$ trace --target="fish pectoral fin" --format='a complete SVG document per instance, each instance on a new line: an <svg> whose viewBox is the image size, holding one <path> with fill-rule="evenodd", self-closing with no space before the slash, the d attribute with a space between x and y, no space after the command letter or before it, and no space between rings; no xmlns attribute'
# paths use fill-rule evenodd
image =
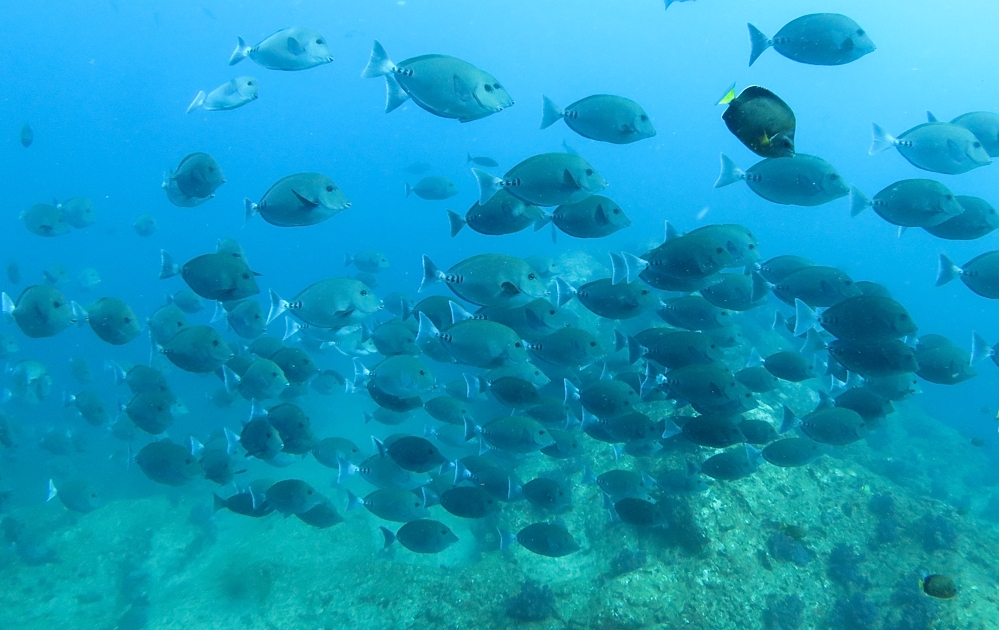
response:
<svg viewBox="0 0 999 630"><path fill-rule="evenodd" d="M504 293L510 295L515 295L520 294L520 290L514 283L508 282L503 282L500 286Z"/></svg>
<svg viewBox="0 0 999 630"><path fill-rule="evenodd" d="M568 187L578 189L582 189L582 187L577 181L569 169L565 169L563 173L563 184Z"/></svg>
<svg viewBox="0 0 999 630"><path fill-rule="evenodd" d="M305 51L301 44L300 44L296 38L292 37L288 37L286 43L288 52L296 56L302 55Z"/></svg>
<svg viewBox="0 0 999 630"><path fill-rule="evenodd" d="M855 43L852 38L847 38L842 42L841 49L845 51L850 51L855 49Z"/></svg>
<svg viewBox="0 0 999 630"><path fill-rule="evenodd" d="M951 139L947 139L947 145L948 153L952 159L958 162L964 161L965 157L965 152L961 150L961 149L957 142Z"/></svg>
<svg viewBox="0 0 999 630"><path fill-rule="evenodd" d="M622 123L619 128L622 133L631 134L637 133L637 127L632 123Z"/></svg>
<svg viewBox="0 0 999 630"><path fill-rule="evenodd" d="M225 86L225 94L228 96L233 94L238 93L238 87L237 83L235 79L228 82Z"/></svg>
<svg viewBox="0 0 999 630"><path fill-rule="evenodd" d="M303 205L307 206L311 209L316 207L320 205L318 201L314 201L304 196L293 189L292 192L299 200Z"/></svg>
<svg viewBox="0 0 999 630"><path fill-rule="evenodd" d="M606 212L602 204L598 204L595 213L595 219L598 224L605 225L609 223L609 220Z"/></svg>
<svg viewBox="0 0 999 630"><path fill-rule="evenodd" d="M454 74L453 79L454 92L460 101L465 102L474 98L474 91L458 76Z"/></svg>

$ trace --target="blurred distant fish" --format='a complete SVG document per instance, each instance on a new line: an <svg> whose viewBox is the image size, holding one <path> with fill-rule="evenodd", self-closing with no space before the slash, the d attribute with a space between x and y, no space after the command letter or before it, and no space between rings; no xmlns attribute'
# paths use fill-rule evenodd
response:
<svg viewBox="0 0 999 630"><path fill-rule="evenodd" d="M52 379L44 365L36 360L21 360L7 369L7 373L10 378L13 388L13 396L24 403L35 404L47 398L51 392Z"/></svg>
<svg viewBox="0 0 999 630"><path fill-rule="evenodd" d="M209 8L202 6L202 12L208 17L213 20L217 20L215 14Z"/></svg>
<svg viewBox="0 0 999 630"><path fill-rule="evenodd" d="M405 184L406 198L413 194L425 200L445 200L458 194L458 190L456 186L449 178L440 176L430 176L422 179L414 185Z"/></svg>
<svg viewBox="0 0 999 630"><path fill-rule="evenodd" d="M259 65L269 69L291 71L303 70L330 63L334 60L324 37L313 29L295 27L281 30L254 46L248 46L242 38L238 38L237 46L230 58L229 65L234 65L248 57Z"/></svg>
<svg viewBox="0 0 999 630"><path fill-rule="evenodd" d="M57 486L50 478L47 502L57 497L66 508L72 511L82 513L88 513L102 506L104 502L96 489L89 483L81 479L67 480Z"/></svg>
<svg viewBox="0 0 999 630"><path fill-rule="evenodd" d="M799 63L830 66L850 63L874 51L876 47L866 32L855 21L843 15L829 13L808 14L793 20L781 28L771 40L752 24L748 24L752 49L749 65L751 66L766 49L772 47L780 54Z"/></svg>
<svg viewBox="0 0 999 630"><path fill-rule="evenodd" d="M81 290L86 291L90 291L99 285L102 281L100 276L96 269L89 267L80 272L77 277L77 282Z"/></svg>
<svg viewBox="0 0 999 630"><path fill-rule="evenodd" d="M499 163L495 160L491 158L484 156L474 157L470 154L467 155L466 163L470 163L485 167L498 167Z"/></svg>
<svg viewBox="0 0 999 630"><path fill-rule="evenodd" d="M95 223L96 219L93 204L90 199L83 197L74 197L56 205L63 212L64 218L71 226L80 229L85 228Z"/></svg>
<svg viewBox="0 0 999 630"><path fill-rule="evenodd" d="M8 280L13 284L19 284L22 278L20 269L18 263L14 260L10 260L7 266L6 271Z"/></svg>
<svg viewBox="0 0 999 630"><path fill-rule="evenodd" d="M13 337L2 334L0 334L0 359L7 359L13 354L19 351L19 347Z"/></svg>
<svg viewBox="0 0 999 630"><path fill-rule="evenodd" d="M70 230L70 226L67 222L61 209L49 204L35 204L20 214L21 219L29 231L39 236L46 237L54 237L67 234Z"/></svg>
<svg viewBox="0 0 999 630"><path fill-rule="evenodd" d="M185 313L190 314L194 314L203 311L205 307L204 303L200 296L188 289L182 289L167 297L167 302L174 304Z"/></svg>
<svg viewBox="0 0 999 630"><path fill-rule="evenodd" d="M344 262L345 266L353 265L362 272L373 273L379 273L389 269L389 262L387 257L383 252L376 250L364 250L355 255L350 255L345 253Z"/></svg>
<svg viewBox="0 0 999 630"><path fill-rule="evenodd" d="M98 337L112 345L124 345L136 338L140 332L140 326L138 318L129 306L119 298L105 297L90 305L87 310L87 319L92 329Z"/></svg>
<svg viewBox="0 0 999 630"><path fill-rule="evenodd" d="M404 170L406 173L414 175L420 175L430 170L433 166L426 162L416 162L407 166Z"/></svg>
<svg viewBox="0 0 999 630"><path fill-rule="evenodd" d="M43 271L43 276L46 282L56 287L62 287L68 285L71 280L71 276L65 266L59 263L53 263L49 268Z"/></svg>
<svg viewBox="0 0 999 630"><path fill-rule="evenodd" d="M69 363L71 373L77 382L83 385L87 385L93 381L93 375L89 363L84 357L76 356L70 358Z"/></svg>
<svg viewBox="0 0 999 630"><path fill-rule="evenodd" d="M31 146L34 140L34 132L31 126L27 122L21 127L19 138L21 144L25 149Z"/></svg>
<svg viewBox="0 0 999 630"><path fill-rule="evenodd" d="M435 115L467 122L483 118L512 106L514 102L506 90L494 76L460 59L440 54L424 55L402 61L398 65L391 61L382 45L375 40L369 63L362 72L362 78L385 77L387 88L386 113L391 112L411 98L418 106Z"/></svg>
<svg viewBox="0 0 999 630"><path fill-rule="evenodd" d="M133 223L133 230L141 237L146 237L150 236L158 230L158 226L154 217L148 214L141 214Z"/></svg>
<svg viewBox="0 0 999 630"><path fill-rule="evenodd" d="M236 109L257 99L258 95L258 82L256 78L248 76L243 76L231 80L208 93L200 90L187 109L188 114L197 109L203 109L207 111L219 111Z"/></svg>

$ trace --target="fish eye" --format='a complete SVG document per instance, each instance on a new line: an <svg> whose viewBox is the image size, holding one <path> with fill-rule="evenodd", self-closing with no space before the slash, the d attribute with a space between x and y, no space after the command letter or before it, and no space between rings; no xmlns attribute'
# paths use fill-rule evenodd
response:
<svg viewBox="0 0 999 630"><path fill-rule="evenodd" d="M131 323L131 318L129 317L125 317L123 321L127 324Z"/></svg>
<svg viewBox="0 0 999 630"><path fill-rule="evenodd" d="M839 179L840 176L838 174L834 173L829 175L830 179L834 180Z"/></svg>
<svg viewBox="0 0 999 630"><path fill-rule="evenodd" d="M620 209L616 208L613 211L614 214L618 214L620 213Z"/></svg>
<svg viewBox="0 0 999 630"><path fill-rule="evenodd" d="M643 289L641 292L642 295L648 295L650 291Z"/></svg>
<svg viewBox="0 0 999 630"><path fill-rule="evenodd" d="M277 377L278 376L277 372L273 372L270 374L274 377Z"/></svg>
<svg viewBox="0 0 999 630"><path fill-rule="evenodd" d="M424 370L420 370L419 373L422 377L423 376L425 375L425 371Z"/></svg>
<svg viewBox="0 0 999 630"><path fill-rule="evenodd" d="M332 192L334 189L332 185L327 185L324 189L328 192Z"/></svg>
<svg viewBox="0 0 999 630"><path fill-rule="evenodd" d="M217 347L219 345L219 341L217 340L213 340L212 342L213 346Z"/></svg>
<svg viewBox="0 0 999 630"><path fill-rule="evenodd" d="M954 195L948 194L944 196L947 201L951 200L955 197L952 196Z"/></svg>
<svg viewBox="0 0 999 630"><path fill-rule="evenodd" d="M215 170L213 166L209 166L208 168L209 172L214 172L214 170Z"/></svg>
<svg viewBox="0 0 999 630"><path fill-rule="evenodd" d="M534 280L535 278L535 274L532 273L528 275L528 279L530 280Z"/></svg>
<svg viewBox="0 0 999 630"><path fill-rule="evenodd" d="M494 83L494 88L499 89L503 89L501 84L500 83L496 83L495 85Z"/></svg>
<svg viewBox="0 0 999 630"><path fill-rule="evenodd" d="M718 247L715 252L720 254L724 252L725 251L724 248L720 247Z"/></svg>
<svg viewBox="0 0 999 630"><path fill-rule="evenodd" d="M316 44L321 45L324 43L322 39L321 38L316 40Z"/></svg>
<svg viewBox="0 0 999 630"><path fill-rule="evenodd" d="M445 536L448 534L448 530L445 529L441 531L441 534Z"/></svg>
<svg viewBox="0 0 999 630"><path fill-rule="evenodd" d="M555 309L551 309L549 312L550 315L554 315L556 314L556 310Z"/></svg>
<svg viewBox="0 0 999 630"><path fill-rule="evenodd" d="M538 433L540 435L545 435L545 431L543 430L539 430Z"/></svg>
<svg viewBox="0 0 999 630"><path fill-rule="evenodd" d="M643 115L640 116L640 120L645 121L649 120L648 119L648 116L643 114Z"/></svg>
<svg viewBox="0 0 999 630"><path fill-rule="evenodd" d="M249 277L249 275L245 273L241 275L243 279L248 279Z"/></svg>
<svg viewBox="0 0 999 630"><path fill-rule="evenodd" d="M586 169L586 175L588 176L592 176L594 172L593 169Z"/></svg>
<svg viewBox="0 0 999 630"><path fill-rule="evenodd" d="M749 244L747 248L750 250L751 250L755 249L755 245L753 244Z"/></svg>
<svg viewBox="0 0 999 630"><path fill-rule="evenodd" d="M595 341L591 341L590 344L591 347L596 347L597 343Z"/></svg>
<svg viewBox="0 0 999 630"><path fill-rule="evenodd" d="M521 342L516 342L514 345L514 347L519 348L523 347L522 346Z"/></svg>
<svg viewBox="0 0 999 630"><path fill-rule="evenodd" d="M248 80L247 85L250 86L254 85L254 82L253 81L249 81Z"/></svg>
<svg viewBox="0 0 999 630"><path fill-rule="evenodd" d="M973 143L973 145L975 148L979 148L981 147L981 143L977 141Z"/></svg>
<svg viewBox="0 0 999 630"><path fill-rule="evenodd" d="M858 29L856 33L860 36L864 36L866 34L864 30L864 29L860 28L862 29Z"/></svg>
<svg viewBox="0 0 999 630"><path fill-rule="evenodd" d="M53 301L53 308L59 308L61 307L61 303L59 301L55 301L54 303Z"/></svg>
<svg viewBox="0 0 999 630"><path fill-rule="evenodd" d="M484 87L484 89L488 92L492 92L494 88L493 87L492 85L488 84L487 83Z"/></svg>

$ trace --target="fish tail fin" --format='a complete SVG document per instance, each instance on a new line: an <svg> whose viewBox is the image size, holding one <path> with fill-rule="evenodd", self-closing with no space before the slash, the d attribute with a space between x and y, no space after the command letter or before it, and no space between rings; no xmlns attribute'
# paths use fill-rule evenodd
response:
<svg viewBox="0 0 999 630"><path fill-rule="evenodd" d="M627 282L630 283L637 279L642 272L650 266L648 261L629 253L626 252L622 254L627 270Z"/></svg>
<svg viewBox="0 0 999 630"><path fill-rule="evenodd" d="M282 338L282 341L286 341L297 334L301 330L302 326L300 323L290 317L285 316L285 332Z"/></svg>
<svg viewBox="0 0 999 630"><path fill-rule="evenodd" d="M778 433L783 434L795 428L800 425L800 420L796 417L794 413L787 405L783 405L781 426Z"/></svg>
<svg viewBox="0 0 999 630"><path fill-rule="evenodd" d="M288 309L289 303L281 298L272 288L269 293L270 297L270 308L268 313L268 317L266 321L267 326Z"/></svg>
<svg viewBox="0 0 999 630"><path fill-rule="evenodd" d="M453 239L465 226L466 222L462 216L451 210L447 210L447 215L450 227L450 235Z"/></svg>
<svg viewBox="0 0 999 630"><path fill-rule="evenodd" d="M551 240L553 244L557 244L557 236L558 232L556 224L552 221L551 228Z"/></svg>
<svg viewBox="0 0 999 630"><path fill-rule="evenodd" d="M48 479L48 488L46 502L50 501L57 496L58 490L54 483L53 479Z"/></svg>
<svg viewBox="0 0 999 630"><path fill-rule="evenodd" d="M480 205L485 205L503 186L503 180L491 174L479 169L473 168L471 170L477 181L480 195L479 200Z"/></svg>
<svg viewBox="0 0 999 630"><path fill-rule="evenodd" d="M985 358L993 356L995 353L984 338L976 332L973 332L972 339L972 348L970 356L970 364L973 365Z"/></svg>
<svg viewBox="0 0 999 630"><path fill-rule="evenodd" d="M565 394L564 399L565 405L580 399L580 391L569 379L565 378L564 380L564 388Z"/></svg>
<svg viewBox="0 0 999 630"><path fill-rule="evenodd" d="M817 355L827 349L827 345L815 327L807 331L805 342L800 350L801 354L815 354Z"/></svg>
<svg viewBox="0 0 999 630"><path fill-rule="evenodd" d="M747 361L746 368L759 367L763 366L764 361L758 350L754 347L751 351L751 355Z"/></svg>
<svg viewBox="0 0 999 630"><path fill-rule="evenodd" d="M956 265L945 255L941 254L939 257L938 271L935 286L942 286L950 282L963 273L962 269Z"/></svg>
<svg viewBox="0 0 999 630"><path fill-rule="evenodd" d="M748 24L751 44L751 53L749 66L753 65L760 55L773 45L773 41L752 24Z"/></svg>
<svg viewBox="0 0 999 630"><path fill-rule="evenodd" d="M726 91L722 97L718 100L717 105L726 105L730 103L735 100L736 96L735 92L736 82L733 82Z"/></svg>
<svg viewBox="0 0 999 630"><path fill-rule="evenodd" d="M344 252L344 267L349 267L353 262L353 258L348 252Z"/></svg>
<svg viewBox="0 0 999 630"><path fill-rule="evenodd" d="M664 423L664 429L662 435L661 434L662 439L670 439L682 433L682 430L671 418L667 417Z"/></svg>
<svg viewBox="0 0 999 630"><path fill-rule="evenodd" d="M389 57L386 51L379 41L374 41L369 61L361 73L361 78L375 78L388 75L394 71L396 67Z"/></svg>
<svg viewBox="0 0 999 630"><path fill-rule="evenodd" d="M419 290L420 293L428 286L444 280L444 275L431 259L427 255L423 255L422 259L423 265L423 278Z"/></svg>
<svg viewBox="0 0 999 630"><path fill-rule="evenodd" d="M384 542L383 549L389 548L396 540L396 535L390 530L383 526L380 526L380 530L382 533L384 538Z"/></svg>
<svg viewBox="0 0 999 630"><path fill-rule="evenodd" d="M512 533L502 529L496 529L499 533L499 541L501 550L507 550L516 540L516 535Z"/></svg>
<svg viewBox="0 0 999 630"><path fill-rule="evenodd" d="M252 47L247 45L241 37L237 37L237 44L235 49L230 58L229 63L230 66L237 64L248 56Z"/></svg>
<svg viewBox="0 0 999 630"><path fill-rule="evenodd" d="M818 317L815 311L800 299L795 298L795 327L793 333L796 337L816 327L818 323Z"/></svg>
<svg viewBox="0 0 999 630"><path fill-rule="evenodd" d="M538 232L550 223L552 222L552 214L542 211L541 215L534 223L534 227L533 231Z"/></svg>
<svg viewBox="0 0 999 630"><path fill-rule="evenodd" d="M869 152L870 156L887 150L897 145L897 139L892 136L876 123L872 123L872 143Z"/></svg>
<svg viewBox="0 0 999 630"><path fill-rule="evenodd" d="M540 129L545 129L564 117L564 111L553 101L545 95L542 95L543 103L543 114Z"/></svg>
<svg viewBox="0 0 999 630"><path fill-rule="evenodd" d="M466 155L466 164L471 164L473 159L469 152Z"/></svg>
<svg viewBox="0 0 999 630"><path fill-rule="evenodd" d="M747 458L747 460L752 467L759 467L763 462L762 451L750 444L747 443L744 445Z"/></svg>
<svg viewBox="0 0 999 630"><path fill-rule="evenodd" d="M851 186L850 191L851 215L854 217L858 215L868 208L873 206L871 200L861 191L855 186Z"/></svg>
<svg viewBox="0 0 999 630"><path fill-rule="evenodd" d="M259 205L248 198L244 198L243 202L244 204L244 227L259 211Z"/></svg>
<svg viewBox="0 0 999 630"><path fill-rule="evenodd" d="M223 365L224 385L228 394L232 395L238 390L241 379L232 369L225 365Z"/></svg>
<svg viewBox="0 0 999 630"><path fill-rule="evenodd" d="M470 400L474 399L479 394L483 392L483 381L480 377L466 373L462 373L466 384L466 398Z"/></svg>
<svg viewBox="0 0 999 630"><path fill-rule="evenodd" d="M8 316L12 316L16 308L15 304L10 296L5 292L4 292L0 298L2 301L2 310L4 314Z"/></svg>
<svg viewBox="0 0 999 630"><path fill-rule="evenodd" d="M418 334L415 341L418 346L424 346L440 335L439 331L425 314L420 311L419 316Z"/></svg>
<svg viewBox="0 0 999 630"><path fill-rule="evenodd" d="M451 316L453 324L463 321L469 320L474 318L474 315L459 304L454 301L449 302Z"/></svg>
<svg viewBox="0 0 999 630"><path fill-rule="evenodd" d="M931 111L927 111L926 114L928 123L929 122L940 122L937 118Z"/></svg>
<svg viewBox="0 0 999 630"><path fill-rule="evenodd" d="M363 507L363 501L350 490L346 490L348 500L344 511L351 511Z"/></svg>
<svg viewBox="0 0 999 630"><path fill-rule="evenodd" d="M679 237L683 234L667 219L665 222L665 234L664 243Z"/></svg>
<svg viewBox="0 0 999 630"><path fill-rule="evenodd" d="M616 285L623 281L627 281L628 278L627 265L622 254L611 252L609 254L611 260L612 278L612 285Z"/></svg>
<svg viewBox="0 0 999 630"><path fill-rule="evenodd" d="M218 511L226 507L225 500L220 497L217 493L213 493L213 510L217 512Z"/></svg>
<svg viewBox="0 0 999 630"><path fill-rule="evenodd" d="M207 94L203 91L199 91L198 93L188 107L185 113L189 114L194 110L202 108L205 102Z"/></svg>
<svg viewBox="0 0 999 630"><path fill-rule="evenodd" d="M126 374L123 368L116 362L109 360L105 362L105 369L113 373L114 383L117 386L122 384L125 380Z"/></svg>
<svg viewBox="0 0 999 630"><path fill-rule="evenodd" d="M89 316L86 310L76 302L72 300L71 305L71 321L78 327L84 326L89 320Z"/></svg>
<svg viewBox="0 0 999 630"><path fill-rule="evenodd" d="M723 153L720 156L721 166L720 173L713 187L718 188L724 187L745 179L745 172L736 165L735 162Z"/></svg>
<svg viewBox="0 0 999 630"><path fill-rule="evenodd" d="M405 197L408 198L410 197L413 191L413 189L411 185L407 182L406 184L405 182Z"/></svg>
<svg viewBox="0 0 999 630"><path fill-rule="evenodd" d="M556 278L557 300L557 306L561 307L570 301L576 294L577 290L567 282L560 278Z"/></svg>
<svg viewBox="0 0 999 630"><path fill-rule="evenodd" d="M763 277L757 271L752 271L750 275L751 277L751 292L750 299L751 303L755 304L764 298L768 291L767 283Z"/></svg>
<svg viewBox="0 0 999 630"><path fill-rule="evenodd" d="M353 380L355 387L363 384L367 382L372 372L356 357L353 360L354 377Z"/></svg>
<svg viewBox="0 0 999 630"><path fill-rule="evenodd" d="M474 421L467 417L463 418L464 430L464 439L466 442L472 440L478 432L478 428L474 422Z"/></svg>
<svg viewBox="0 0 999 630"><path fill-rule="evenodd" d="M674 2L677 0L664 0L665 8L665 10L668 10L669 6Z"/></svg>
<svg viewBox="0 0 999 630"><path fill-rule="evenodd" d="M180 267L173 259L166 250L161 250L161 269L159 277L162 280L178 275L180 272Z"/></svg>
<svg viewBox="0 0 999 630"><path fill-rule="evenodd" d="M386 87L386 98L385 113L390 113L407 101L410 97L408 93L404 90L392 74L385 75Z"/></svg>

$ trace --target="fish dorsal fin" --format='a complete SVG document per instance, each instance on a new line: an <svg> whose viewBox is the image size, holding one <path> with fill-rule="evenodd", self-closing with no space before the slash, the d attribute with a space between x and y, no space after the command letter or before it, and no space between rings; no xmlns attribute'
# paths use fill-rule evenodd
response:
<svg viewBox="0 0 999 630"><path fill-rule="evenodd" d="M569 169L564 169L562 181L565 186L577 189L581 189L582 187L577 181Z"/></svg>
<svg viewBox="0 0 999 630"><path fill-rule="evenodd" d="M517 286L511 282L507 281L500 284L502 289L505 294L514 295L518 295L521 291Z"/></svg>
<svg viewBox="0 0 999 630"><path fill-rule="evenodd" d="M454 91L459 100L463 102L467 101L473 98L473 94L472 90L458 75L454 75L453 78Z"/></svg>
<svg viewBox="0 0 999 630"><path fill-rule="evenodd" d="M297 56L302 55L305 51L304 49L297 39L293 37L287 37L287 49L290 54Z"/></svg>
<svg viewBox="0 0 999 630"><path fill-rule="evenodd" d="M293 189L292 192L299 200L302 204L306 206L310 209L317 207L320 203L307 198L298 192Z"/></svg>

